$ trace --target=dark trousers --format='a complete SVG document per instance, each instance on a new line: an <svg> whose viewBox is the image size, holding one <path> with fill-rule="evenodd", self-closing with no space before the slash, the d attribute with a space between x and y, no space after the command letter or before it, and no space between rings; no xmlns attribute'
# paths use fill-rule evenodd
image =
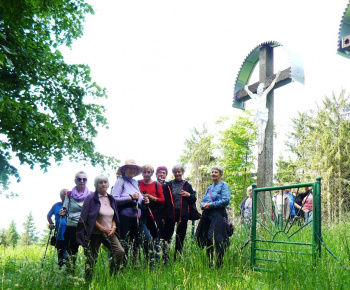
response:
<svg viewBox="0 0 350 290"><path fill-rule="evenodd" d="M227 214L225 209L219 209L215 210L204 210L201 218L198 225L195 236L198 243L201 248L206 249L207 255L209 259L209 265L211 266L214 260L214 248L216 253L216 258L215 263L217 267L221 267L223 263L223 259L225 250L229 245L229 238L227 232L227 226L225 220L227 220Z"/></svg>
<svg viewBox="0 0 350 290"><path fill-rule="evenodd" d="M174 232L175 226L176 222L177 223L175 247L174 260L176 260L176 255L180 253L181 256L183 247L184 241L186 235L187 227L188 220L183 220L182 218L180 223L179 220L179 215L175 215L175 220L176 221L167 219L165 222L164 231L164 240L169 243L170 243Z"/></svg>
<svg viewBox="0 0 350 290"><path fill-rule="evenodd" d="M64 234L64 238L66 243L66 247L68 254L68 260L67 269L74 273L74 270L78 251L79 245L76 240L76 229L78 228L71 226L67 226Z"/></svg>
<svg viewBox="0 0 350 290"><path fill-rule="evenodd" d="M87 259L85 267L85 275L86 279L91 280L93 271L93 268L96 263L98 256L98 252L102 243L111 253L110 268L110 275L114 275L120 266L125 254L124 250L116 235L109 237L105 234L92 234L89 243L89 247L84 248L84 252Z"/></svg>
<svg viewBox="0 0 350 290"><path fill-rule="evenodd" d="M67 255L66 244L65 240L57 240L56 245L57 252L58 258L58 264L60 268L66 263L67 259Z"/></svg>
<svg viewBox="0 0 350 290"><path fill-rule="evenodd" d="M129 217L122 215L119 216L120 222L120 240L123 247L125 251L125 257L124 261L126 264L129 251L131 246L133 253L134 260L136 257L137 249L141 244L147 259L153 259L153 243L152 238L145 224L141 222L137 226L137 219L135 218Z"/></svg>

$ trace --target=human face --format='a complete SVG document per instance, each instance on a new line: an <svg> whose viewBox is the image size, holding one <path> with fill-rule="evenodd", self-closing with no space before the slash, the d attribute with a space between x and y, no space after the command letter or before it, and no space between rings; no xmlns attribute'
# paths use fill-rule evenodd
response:
<svg viewBox="0 0 350 290"><path fill-rule="evenodd" d="M151 179L152 174L153 176L153 170L149 169L151 168L147 168L142 171L143 180L146 182L150 181Z"/></svg>
<svg viewBox="0 0 350 290"><path fill-rule="evenodd" d="M96 189L99 194L101 195L105 195L109 186L108 182L106 180L102 180L100 181L99 181L97 185L97 189Z"/></svg>
<svg viewBox="0 0 350 290"><path fill-rule="evenodd" d="M126 167L125 172L125 176L129 178L132 178L136 176L137 170L135 167Z"/></svg>
<svg viewBox="0 0 350 290"><path fill-rule="evenodd" d="M211 173L211 177L214 183L219 183L221 180L221 175L220 171L216 169L212 169Z"/></svg>
<svg viewBox="0 0 350 290"><path fill-rule="evenodd" d="M257 89L257 93L260 94L262 94L264 89L264 83L260 83Z"/></svg>
<svg viewBox="0 0 350 290"><path fill-rule="evenodd" d="M252 188L249 188L248 191L248 195L251 199L252 195Z"/></svg>
<svg viewBox="0 0 350 290"><path fill-rule="evenodd" d="M166 178L167 174L165 170L159 170L157 173L157 180L160 182L164 181Z"/></svg>
<svg viewBox="0 0 350 290"><path fill-rule="evenodd" d="M180 169L178 169L173 172L175 179L175 180L180 181L182 180L183 173L185 173Z"/></svg>
<svg viewBox="0 0 350 290"><path fill-rule="evenodd" d="M84 191L86 186L87 181L87 177L86 174L81 173L77 174L77 175L75 179L75 183L78 189L79 194L80 193Z"/></svg>

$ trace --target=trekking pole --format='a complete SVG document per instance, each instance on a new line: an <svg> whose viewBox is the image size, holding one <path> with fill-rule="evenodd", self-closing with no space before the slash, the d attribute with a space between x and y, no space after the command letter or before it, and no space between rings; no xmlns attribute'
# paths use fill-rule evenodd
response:
<svg viewBox="0 0 350 290"><path fill-rule="evenodd" d="M41 268L43 268L44 262L45 258L46 260L46 255L48 247L48 243L49 244L52 231L52 229L50 229L50 230L47 242L45 251L44 256L42 262Z"/></svg>
<svg viewBox="0 0 350 290"><path fill-rule="evenodd" d="M55 246L53 255L53 259L54 261L55 253L57 248L57 244L59 237L61 229L62 217L61 215L60 217L60 221L58 229L56 238L54 248ZM52 262L52 266L53 268L53 264ZM58 250L57 251L58 253Z"/></svg>

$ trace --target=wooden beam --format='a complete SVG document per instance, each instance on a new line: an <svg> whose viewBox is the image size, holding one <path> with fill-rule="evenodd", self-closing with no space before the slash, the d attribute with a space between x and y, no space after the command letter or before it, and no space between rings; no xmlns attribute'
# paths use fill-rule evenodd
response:
<svg viewBox="0 0 350 290"><path fill-rule="evenodd" d="M291 82L292 82L291 73L291 68L289 67L281 72L276 84L275 83L274 89L278 88L282 86ZM242 89L237 92L236 96L238 101L242 101L244 102L252 98L250 98L250 97L245 90L246 89ZM276 75L275 73L274 75L270 76L265 80L264 85L264 89L265 89L270 86L272 82L275 79ZM254 93L256 93L258 86L260 82L257 82L249 86L250 91Z"/></svg>

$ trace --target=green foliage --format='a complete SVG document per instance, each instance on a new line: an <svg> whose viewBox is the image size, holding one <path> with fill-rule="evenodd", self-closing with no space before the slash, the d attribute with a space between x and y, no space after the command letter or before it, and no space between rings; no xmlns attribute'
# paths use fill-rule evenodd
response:
<svg viewBox="0 0 350 290"><path fill-rule="evenodd" d="M117 161L113 158L107 157L95 151L94 139L97 135L97 126L107 126L104 107L94 103L99 99L106 97L106 91L93 82L90 75L90 68L86 65L66 64L61 53L57 48L61 45L71 46L73 40L81 36L83 32L83 23L87 14L93 12L92 7L83 0L55 0L51 1L31 0L18 0L14 1L0 1L0 132L1 136L0 145L0 188L7 189L11 175L20 181L19 171L11 163L11 159L16 156L22 164L28 164L32 169L35 164L39 164L41 169L47 170L52 161L59 163L65 156L69 156L70 160L80 160L89 161L93 165L110 165Z"/></svg>
<svg viewBox="0 0 350 290"><path fill-rule="evenodd" d="M10 224L8 229L7 229L5 237L7 246L8 245L12 245L10 246L15 247L17 244L19 239L19 235L16 228L16 225L13 219Z"/></svg>
<svg viewBox="0 0 350 290"><path fill-rule="evenodd" d="M6 247L8 246L6 238L6 231L5 229L1 229L0 232L0 245L4 245L2 246Z"/></svg>
<svg viewBox="0 0 350 290"><path fill-rule="evenodd" d="M27 217L27 219L25 223L23 223L24 230L25 230L21 237L21 241L22 245L27 246L34 244L38 239L35 226L34 221L32 214L32 212L30 211Z"/></svg>
<svg viewBox="0 0 350 290"><path fill-rule="evenodd" d="M333 93L331 98L325 97L321 106L318 106L316 110L305 113L299 113L299 117L293 120L293 131L290 133L287 145L292 155L292 161L286 161L280 157L276 179L284 178L285 181L308 182L315 179L318 175L322 177L322 190L324 197L322 200L328 218L333 219L337 218L341 219L343 214L347 211L344 206L345 201L349 200L350 196L347 188L349 184L350 172L350 124L349 119L350 113L350 102L349 97L343 90L337 98ZM288 176L285 171L286 167L295 172L295 176L291 180L287 180Z"/></svg>
<svg viewBox="0 0 350 290"><path fill-rule="evenodd" d="M293 184L300 183L301 181L298 177L297 171L298 167L296 165L290 157L286 160L284 160L282 155L280 155L275 165L278 167L277 172L275 175L275 179L278 184L285 183L289 183Z"/></svg>
<svg viewBox="0 0 350 290"><path fill-rule="evenodd" d="M45 261L42 260L45 248L36 246L9 248L4 249L0 245L0 270L2 274L1 285L3 289L17 288L22 289L293 289L297 288L314 289L346 289L350 287L349 271L344 269L322 246L322 254L315 267L311 262L311 257L298 253L282 254L280 263L269 262L273 270L269 272L253 271L250 267L250 244L241 250L248 237L242 231L241 227L237 224L235 234L230 239L231 245L225 254L223 267L219 269L209 268L205 251L199 248L189 236L185 240L183 259L179 259L175 262L171 262L166 266L159 264L151 272L145 264L129 265L112 278L108 274L108 260L102 251L94 270L93 280L88 284L84 279L85 258L81 248L78 255L75 276L67 275L65 269L59 270L57 264L57 258L53 247L49 247ZM347 242L349 238L348 224L324 227L324 240L326 244L346 267L350 267Z"/></svg>
<svg viewBox="0 0 350 290"><path fill-rule="evenodd" d="M238 116L229 127L221 132L220 139L218 146L220 150L220 163L224 166L225 174L225 181L229 184L233 197L232 201L234 205L235 212L238 212L240 208L240 204L246 196L246 188L254 182L252 172L255 168L254 163L255 158L252 151L256 143L257 138L256 127L253 121L250 120L250 115L248 111L245 116Z"/></svg>
<svg viewBox="0 0 350 290"><path fill-rule="evenodd" d="M254 158L252 150L256 144L256 127L253 121L250 121L251 114L247 111L244 116L239 116L233 120L228 117L223 117L217 121L217 125L222 127L226 125L226 129L219 130L215 130L216 135L208 133L208 128L204 125L201 132L195 128L192 130L190 138L185 140L185 147L179 160L190 168L190 173L189 180L198 192L198 200L201 200L207 188L212 182L210 175L211 168L215 163L224 167L224 174L223 179L229 184L231 191L231 202L234 206L235 211L238 212L240 204L246 195L246 188L254 181L252 173L254 169Z"/></svg>
<svg viewBox="0 0 350 290"><path fill-rule="evenodd" d="M189 174L188 178L194 188L197 192L197 199L201 200L205 192L207 187L211 184L210 174L211 166L214 165L216 159L215 158L213 152L214 147L212 143L214 136L208 133L208 129L206 125L203 125L202 131L199 131L195 128L192 129L190 138L185 140L185 147L182 154L180 158L180 162L190 168L189 170L190 174Z"/></svg>

